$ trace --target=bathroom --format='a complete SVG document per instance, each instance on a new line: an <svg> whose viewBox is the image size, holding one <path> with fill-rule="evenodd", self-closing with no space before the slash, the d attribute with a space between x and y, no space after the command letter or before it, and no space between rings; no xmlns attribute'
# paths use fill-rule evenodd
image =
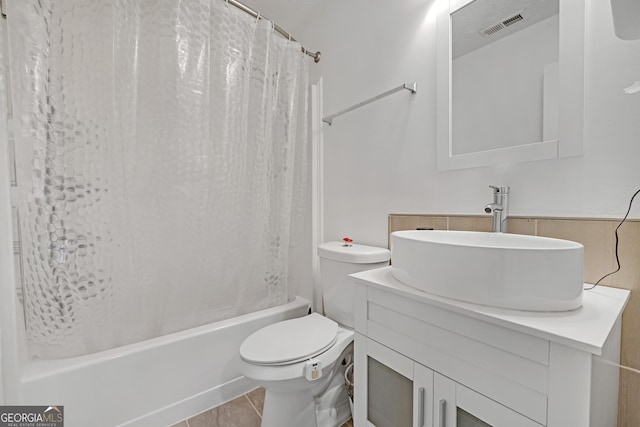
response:
<svg viewBox="0 0 640 427"><path fill-rule="evenodd" d="M318 64L308 57L309 80L322 95L321 116L331 114L404 83L417 82L417 94L400 91L335 119L331 126L316 121L310 125L316 149L309 166L310 205L314 207L306 222L308 244L339 240L347 235L357 243L388 248L390 231L420 227L488 231L492 220L482 209L491 199L489 185L510 185L510 232L576 240L585 245L585 281L591 283L615 268L613 231L628 209L630 198L640 186L636 163L640 155L640 94L629 89L640 79L640 37L620 38L613 18L620 19L617 0L584 0L584 7L583 110L580 154L551 159L503 162L476 167L444 170L438 165L439 83L437 18L441 4L440 0L364 1L255 1L245 3L291 33L307 50L323 52ZM637 406L640 390L640 338L640 304L634 292L640 288L640 266L636 258L640 250L640 213L636 202L620 232L621 271L603 283L633 291L622 321L621 381L618 426L640 426L640 410ZM15 297L13 282L13 262L7 228L9 187L3 178L0 198L3 202L0 263L2 304ZM3 304L2 311L2 382L0 401L8 405L16 402L13 395L17 381L11 353L17 353L5 331L8 326L19 324ZM321 291L318 285L315 250L309 249L298 270L296 294L310 301L314 310L320 310ZM216 404L195 407L206 409L251 390L247 382L238 381L237 387L205 399ZM181 386L188 374L195 380L203 374L187 372L195 363L189 358L165 376ZM195 415L197 411L180 418L166 417L166 426ZM116 367L108 375L127 376ZM85 395L91 384L83 384L81 393ZM65 401L37 403L65 405ZM7 155L3 140L1 159ZM129 421L142 415L133 411ZM135 393L144 394L144 384ZM176 391L176 401L184 398Z"/></svg>

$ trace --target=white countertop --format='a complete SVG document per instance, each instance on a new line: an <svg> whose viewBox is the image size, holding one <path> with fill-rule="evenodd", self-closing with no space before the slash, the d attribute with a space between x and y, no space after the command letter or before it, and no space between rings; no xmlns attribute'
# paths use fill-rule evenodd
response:
<svg viewBox="0 0 640 427"><path fill-rule="evenodd" d="M581 350L600 355L607 339L616 322L620 318L629 298L630 291L622 289L600 286L584 292L582 307L575 310L562 312L536 312L511 310L468 303L438 296L410 287L395 279L390 266L349 275L358 282L370 287L386 291L481 320Z"/></svg>

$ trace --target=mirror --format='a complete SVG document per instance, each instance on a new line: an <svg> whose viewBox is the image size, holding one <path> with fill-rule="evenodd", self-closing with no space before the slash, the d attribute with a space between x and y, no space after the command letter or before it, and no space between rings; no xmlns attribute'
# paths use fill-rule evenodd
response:
<svg viewBox="0 0 640 427"><path fill-rule="evenodd" d="M491 165L495 164L582 155L584 60L584 0L452 0L438 14L437 24L438 170L447 170Z"/></svg>
<svg viewBox="0 0 640 427"><path fill-rule="evenodd" d="M475 0L451 14L452 51L451 66L451 124L452 154L456 155L542 142L557 144L557 96L559 33L559 0Z"/></svg>

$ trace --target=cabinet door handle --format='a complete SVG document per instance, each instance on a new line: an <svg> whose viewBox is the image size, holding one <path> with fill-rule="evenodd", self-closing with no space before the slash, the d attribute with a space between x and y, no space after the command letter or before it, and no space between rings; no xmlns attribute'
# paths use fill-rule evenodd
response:
<svg viewBox="0 0 640 427"><path fill-rule="evenodd" d="M418 390L419 406L419 427L424 427L425 417L425 388L421 386Z"/></svg>
<svg viewBox="0 0 640 427"><path fill-rule="evenodd" d="M439 414L439 427L446 427L446 400L442 398L439 402L440 409Z"/></svg>

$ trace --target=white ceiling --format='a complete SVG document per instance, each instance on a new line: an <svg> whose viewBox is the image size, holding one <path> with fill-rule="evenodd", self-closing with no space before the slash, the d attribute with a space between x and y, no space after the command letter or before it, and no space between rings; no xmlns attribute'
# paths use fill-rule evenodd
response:
<svg viewBox="0 0 640 427"><path fill-rule="evenodd" d="M294 38L296 37L295 30L299 28L307 22L313 20L313 15L318 12L325 2L322 0L237 0L274 22L287 32L291 33ZM300 40L304 45L304 40Z"/></svg>

